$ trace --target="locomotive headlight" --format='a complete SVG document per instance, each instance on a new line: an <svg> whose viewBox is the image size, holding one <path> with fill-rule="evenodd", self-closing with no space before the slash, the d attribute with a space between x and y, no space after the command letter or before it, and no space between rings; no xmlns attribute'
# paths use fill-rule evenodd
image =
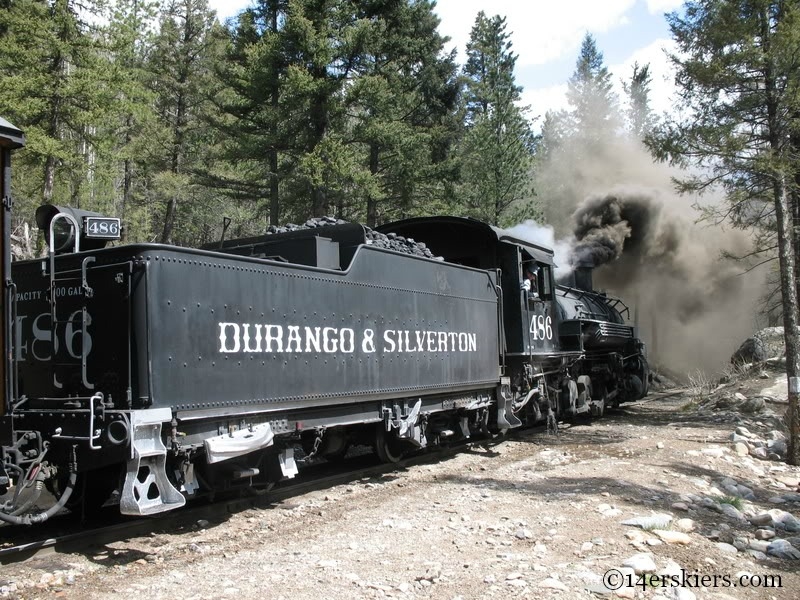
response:
<svg viewBox="0 0 800 600"><path fill-rule="evenodd" d="M53 246L56 253L70 249L74 246L75 228L71 222L65 219L61 219L53 223L53 233L54 241ZM39 227L44 230L47 243L50 244L50 218L45 227ZM38 222L38 214L37 216L37 224Z"/></svg>
<svg viewBox="0 0 800 600"><path fill-rule="evenodd" d="M79 236L79 250L91 250L103 248L109 240L121 239L121 228L120 219L107 217L95 212L53 205L41 205L36 212L37 227L44 232L47 242L53 249L56 254L73 251L75 247L75 235ZM52 228L53 243L50 238Z"/></svg>

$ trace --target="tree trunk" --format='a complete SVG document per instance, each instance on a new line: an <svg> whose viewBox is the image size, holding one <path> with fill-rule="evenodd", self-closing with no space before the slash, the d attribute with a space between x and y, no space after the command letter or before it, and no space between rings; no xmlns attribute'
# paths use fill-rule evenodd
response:
<svg viewBox="0 0 800 600"><path fill-rule="evenodd" d="M328 210L328 203L327 196L323 188L319 186L314 186L312 190L312 217L322 217L326 215Z"/></svg>
<svg viewBox="0 0 800 600"><path fill-rule="evenodd" d="M52 204L54 192L55 178L55 174L57 162L55 156L49 154L45 162L44 171L43 199L46 204ZM50 121L48 128L48 134L52 140L60 140L59 134L61 118L61 102L59 98L55 99L51 108ZM59 60L55 70L55 76L60 78L61 61Z"/></svg>
<svg viewBox="0 0 800 600"><path fill-rule="evenodd" d="M800 334L798 308L798 297L795 246L795 204L792 200L785 173L776 169L774 177L773 189L777 235L786 358L786 366L788 389L788 409L785 421L789 431L787 463L800 466ZM787 133L781 127L779 97L778 73L772 53L771 34L772 17L766 8L760 18L762 39L761 47L765 57L765 68L764 75L769 143L770 148L777 158L785 153L783 136Z"/></svg>
<svg viewBox="0 0 800 600"><path fill-rule="evenodd" d="M280 217L279 210L278 150L274 148L269 151L269 162L271 174L270 189L270 200L269 223L271 225L278 226ZM279 2L272 0L269 5L271 20L270 26L271 32L276 36L279 32L278 14L280 9ZM272 109L277 113L280 99L279 87L277 83L273 83L270 101Z"/></svg>
<svg viewBox="0 0 800 600"><path fill-rule="evenodd" d="M119 215L124 222L126 211L130 202L132 194L133 174L133 162L130 158L126 158L123 163L123 185L120 211ZM133 126L131 114L126 117L126 126L124 142L124 148L129 148L132 140L131 135L131 130Z"/></svg>
<svg viewBox="0 0 800 600"><path fill-rule="evenodd" d="M795 175L795 184L793 193L789 197L791 221L790 230L792 233L794 257L795 261L795 286L797 290L798 298L800 298L800 258L797 253L800 252L800 198L798 198L798 190L800 190L800 174Z"/></svg>
<svg viewBox="0 0 800 600"><path fill-rule="evenodd" d="M329 129L329 104L331 100L325 92L317 92L311 102L310 113L313 136L307 152L312 153L322 144ZM328 162L327 157L321 156L323 167L322 183L318 185L313 184L312 199L312 217L320 217L327 215L329 207L326 183L327 178L324 172ZM314 66L310 72L316 84L328 79L327 67L321 66Z"/></svg>
<svg viewBox="0 0 800 600"><path fill-rule="evenodd" d="M271 174L270 177L270 200L269 225L279 226L279 193L278 170L278 151L274 149L269 151L269 161Z"/></svg>
<svg viewBox="0 0 800 600"><path fill-rule="evenodd" d="M370 195L367 199L367 218L366 222L367 226L372 228L376 227L378 218L377 209L377 199L376 199ZM369 162L370 172L373 176L377 175L379 164L379 147L375 144L371 144L370 149L370 155Z"/></svg>
<svg viewBox="0 0 800 600"><path fill-rule="evenodd" d="M787 463L800 466L800 335L798 311L798 298L795 274L793 215L790 205L785 180L781 177L775 183L774 190L778 239L781 289L783 298L783 313L786 354L786 364L788 383L788 404L787 424L789 431Z"/></svg>
<svg viewBox="0 0 800 600"><path fill-rule="evenodd" d="M62 109L62 102L60 93L51 98L51 103L47 133L52 140L62 141L60 136ZM45 162L44 171L43 199L46 204L52 204L54 192L55 174L57 163L55 156L49 154ZM49 74L60 88L62 83L68 75L65 68L67 62L61 51L57 51L49 70ZM68 3L57 2L53 7L53 12L63 18L68 8ZM59 40L64 43L70 41L66 26L62 26L58 35ZM65 19L62 23L66 23Z"/></svg>
<svg viewBox="0 0 800 600"><path fill-rule="evenodd" d="M186 122L186 100L185 96L182 92L178 97L176 118L173 130L173 150L171 160L171 173L177 175L181 173L182 169L183 158L184 130ZM178 199L177 195L173 195L170 199L167 206L161 239L161 243L171 243L171 238L177 210ZM181 78L181 83L185 82L185 78Z"/></svg>
<svg viewBox="0 0 800 600"><path fill-rule="evenodd" d="M47 204L52 204L54 188L55 169L56 163L55 157L49 155L45 163L44 172L43 201Z"/></svg>
<svg viewBox="0 0 800 600"><path fill-rule="evenodd" d="M161 238L161 243L167 244L171 243L171 239L177 206L177 199L174 197L169 200L166 210L164 225Z"/></svg>

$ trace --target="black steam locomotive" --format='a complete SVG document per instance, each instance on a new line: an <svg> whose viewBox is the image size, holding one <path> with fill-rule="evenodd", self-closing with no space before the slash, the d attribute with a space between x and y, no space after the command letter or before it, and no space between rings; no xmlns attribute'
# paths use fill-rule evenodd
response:
<svg viewBox="0 0 800 600"><path fill-rule="evenodd" d="M102 247L119 233L119 220L47 205L36 213L48 239L49 257L11 264L6 307L6 393L0 425L0 521L13 524L40 523L69 504L114 502L125 515L149 515L177 508L201 491L267 486L299 472L295 452L300 447L305 457L341 458L352 444L371 445L382 460L392 462L413 449L581 414L602 414L604 407L647 394L647 366L643 345L621 315L621 303L591 290L583 271L572 286L556 285L552 251L472 219L445 217L409 219L372 230L347 222L219 243L199 250L151 243ZM535 293L520 288L524 268L536 265ZM413 240L414 253L399 252L381 241ZM56 499L46 511L39 507L42 488Z"/></svg>

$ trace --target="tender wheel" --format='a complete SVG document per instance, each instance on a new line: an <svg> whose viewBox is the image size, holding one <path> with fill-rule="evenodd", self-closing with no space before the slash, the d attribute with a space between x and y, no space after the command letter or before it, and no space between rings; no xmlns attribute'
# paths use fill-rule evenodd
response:
<svg viewBox="0 0 800 600"><path fill-rule="evenodd" d="M377 424L374 449L377 455L382 462L387 463L398 463L402 457L403 453L400 442L391 433L386 431L385 425L382 422Z"/></svg>
<svg viewBox="0 0 800 600"><path fill-rule="evenodd" d="M336 463L343 461L351 445L351 441L343 431L333 430L329 430L323 438L323 442L319 449L320 455L329 462Z"/></svg>
<svg viewBox="0 0 800 600"><path fill-rule="evenodd" d="M345 458L350 447L350 443L346 443L339 448L335 451L326 452L323 456L328 462L334 463L338 463L343 462Z"/></svg>

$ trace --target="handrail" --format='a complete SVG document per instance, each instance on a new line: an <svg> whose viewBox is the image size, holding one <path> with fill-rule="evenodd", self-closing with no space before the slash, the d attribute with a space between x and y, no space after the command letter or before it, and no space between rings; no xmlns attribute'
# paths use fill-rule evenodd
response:
<svg viewBox="0 0 800 600"><path fill-rule="evenodd" d="M506 347L504 324L505 324L503 307L504 303L504 296L502 288L499 283L494 283L495 291L498 298L498 340L501 365L501 375L505 376L506 372L506 364L505 357L507 348ZM501 275L499 268L496 273L497 277L497 281L500 281Z"/></svg>
<svg viewBox="0 0 800 600"><path fill-rule="evenodd" d="M581 300L586 296L591 296L596 298L606 304L611 310L616 310L621 316L623 312L627 314L628 321L630 318L630 309L621 299L594 291L585 290L580 288L562 285L556 285L557 289L560 289L562 297L566 297L568 292L574 293L578 295L577 300ZM619 311L616 307L621 304L623 309ZM595 313L586 312L596 316L600 316Z"/></svg>
<svg viewBox="0 0 800 600"><path fill-rule="evenodd" d="M89 399L89 434L87 437L79 436L68 436L60 434L62 430L59 426L51 437L59 439L64 439L80 441L88 441L90 450L101 450L103 446L96 446L93 441L100 439L100 429L95 433L94 426L95 400L99 401L100 406L105 409L103 402L104 398L102 393L98 392Z"/></svg>
<svg viewBox="0 0 800 600"><path fill-rule="evenodd" d="M87 371L87 367L88 351L86 341L87 331L89 324L85 300L81 309L81 355L82 383L86 389L94 389L94 384L88 382ZM84 299L88 299L93 297L94 290L88 285L88 265L96 261L96 257L90 256L84 259L81 266L82 280L82 287L84 294Z"/></svg>
<svg viewBox="0 0 800 600"><path fill-rule="evenodd" d="M53 346L53 358L55 360L57 332L57 313L55 255L56 251L55 246L55 231L54 226L59 219L65 220L73 227L74 235L74 253L79 252L79 244L80 232L79 225L75 217L67 213L59 212L51 220L49 226L48 251L49 273L50 285L49 285L51 321L51 338ZM53 377L57 376L53 365Z"/></svg>

